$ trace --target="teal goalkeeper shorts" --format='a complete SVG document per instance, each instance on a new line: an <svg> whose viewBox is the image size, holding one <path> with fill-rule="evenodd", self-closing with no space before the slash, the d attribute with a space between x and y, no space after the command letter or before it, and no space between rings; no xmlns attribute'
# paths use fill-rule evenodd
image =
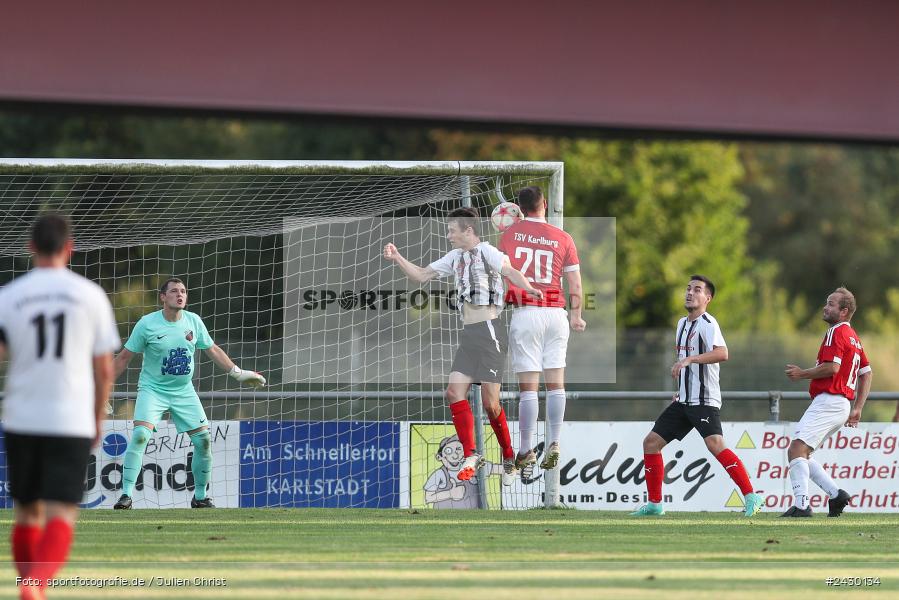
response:
<svg viewBox="0 0 899 600"><path fill-rule="evenodd" d="M192 388L188 393L174 394L164 394L151 390L144 389L138 391L133 420L151 423L154 427L161 419L164 412L168 411L179 433L191 431L208 425L207 417L196 392Z"/></svg>

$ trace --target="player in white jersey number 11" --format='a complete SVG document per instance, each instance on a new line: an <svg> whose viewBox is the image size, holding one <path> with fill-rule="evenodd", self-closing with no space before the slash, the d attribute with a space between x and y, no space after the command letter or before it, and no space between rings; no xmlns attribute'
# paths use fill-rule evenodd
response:
<svg viewBox="0 0 899 600"><path fill-rule="evenodd" d="M99 286L66 268L74 249L69 220L59 215L44 215L33 226L30 245L34 268L0 289L0 355L8 355L9 361L4 393L3 422L9 492L13 500L12 555L21 579L17 582L21 598L43 598L49 580L66 561L83 492L84 478L92 446L98 443L101 422L112 385L112 354L121 344L109 298Z"/></svg>

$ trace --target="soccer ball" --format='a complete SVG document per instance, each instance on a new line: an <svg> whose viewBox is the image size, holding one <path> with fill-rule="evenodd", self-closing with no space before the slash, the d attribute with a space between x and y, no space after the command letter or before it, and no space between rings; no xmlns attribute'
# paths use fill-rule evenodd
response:
<svg viewBox="0 0 899 600"><path fill-rule="evenodd" d="M491 215L491 222L495 230L501 233L522 219L522 212L517 204L510 202L503 202L495 207Z"/></svg>

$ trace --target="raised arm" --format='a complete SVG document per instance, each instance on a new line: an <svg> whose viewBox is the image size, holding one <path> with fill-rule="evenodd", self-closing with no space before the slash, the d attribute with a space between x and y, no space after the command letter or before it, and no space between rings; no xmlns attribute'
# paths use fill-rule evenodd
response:
<svg viewBox="0 0 899 600"><path fill-rule="evenodd" d="M244 370L237 366L224 351L217 344L213 344L212 346L204 350L208 357L218 366L224 370L228 371L229 376L242 383L245 383L254 387L262 387L266 385L266 380L264 376L257 372L248 370Z"/></svg>
<svg viewBox="0 0 899 600"><path fill-rule="evenodd" d="M406 275L410 279L417 282L425 282L437 277L438 273L432 267L421 267L411 262L401 255L394 244L388 243L384 248L383 255L385 259L390 260L396 263Z"/></svg>
<svg viewBox="0 0 899 600"><path fill-rule="evenodd" d="M503 265L501 270L501 274L506 277L516 286L524 290L532 297L541 298L543 297L543 293L539 290L533 287L526 277L519 271L512 266L507 256L503 260Z"/></svg>

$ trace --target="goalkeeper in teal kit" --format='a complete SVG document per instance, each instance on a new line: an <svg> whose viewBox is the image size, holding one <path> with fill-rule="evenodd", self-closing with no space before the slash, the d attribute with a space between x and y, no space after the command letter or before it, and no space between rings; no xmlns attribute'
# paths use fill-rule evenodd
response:
<svg viewBox="0 0 899 600"><path fill-rule="evenodd" d="M228 371L230 376L238 381L257 387L265 385L265 378L259 373L240 369L212 339L200 317L183 309L187 302L187 289L180 279L170 278L160 287L161 310L146 315L138 321L123 349L114 361L116 379L123 372L134 355L141 352L144 356L138 384L138 394L133 418L134 429L125 453L123 472L123 493L114 506L115 509L131 509L134 486L142 467L144 452L154 429L164 412L168 411L179 433L188 433L194 447L192 469L195 485L191 508L210 508L215 506L205 493L211 472L212 452L207 417L192 383L195 349L204 350L215 364Z"/></svg>

